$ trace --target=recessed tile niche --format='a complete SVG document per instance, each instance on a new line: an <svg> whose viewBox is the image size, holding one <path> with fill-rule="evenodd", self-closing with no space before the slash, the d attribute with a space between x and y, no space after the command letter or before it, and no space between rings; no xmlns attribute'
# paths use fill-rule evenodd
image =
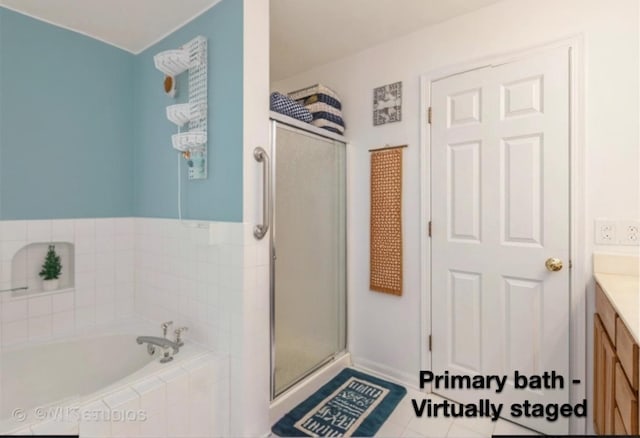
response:
<svg viewBox="0 0 640 438"><path fill-rule="evenodd" d="M62 270L59 280L59 284L58 291L67 290L74 287L74 245L69 242L35 242L22 247L14 256L11 263L11 288L14 289L27 287L27 290L17 290L11 293L14 296L29 295L37 293L43 293L42 279L39 275L47 253L49 245L54 245L56 252L61 258Z"/></svg>

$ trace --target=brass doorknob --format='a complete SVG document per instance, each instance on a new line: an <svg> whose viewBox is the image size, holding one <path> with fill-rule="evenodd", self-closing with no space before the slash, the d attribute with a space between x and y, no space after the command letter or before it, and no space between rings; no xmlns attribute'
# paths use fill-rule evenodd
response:
<svg viewBox="0 0 640 438"><path fill-rule="evenodd" d="M563 264L561 260L558 258L553 257L548 259L547 259L545 263L547 270L554 272L559 271L563 268Z"/></svg>

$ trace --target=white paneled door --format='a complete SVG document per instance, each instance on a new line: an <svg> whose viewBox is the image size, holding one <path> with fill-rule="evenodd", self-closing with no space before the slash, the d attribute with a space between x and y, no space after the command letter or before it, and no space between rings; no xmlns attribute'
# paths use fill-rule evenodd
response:
<svg viewBox="0 0 640 438"><path fill-rule="evenodd" d="M568 420L547 421L543 418L511 417L510 406L515 403L568 403L571 383L569 373L569 97L569 49L553 49L513 62L477 69L432 82L431 171L432 201L432 368L436 374L479 375L508 375L507 385L500 394L492 390L446 390L433 388L434 392L463 403L475 403L483 397L504 405L503 417L544 433L568 433ZM564 377L564 388L516 390L513 379L515 371L528 376L554 371Z"/></svg>

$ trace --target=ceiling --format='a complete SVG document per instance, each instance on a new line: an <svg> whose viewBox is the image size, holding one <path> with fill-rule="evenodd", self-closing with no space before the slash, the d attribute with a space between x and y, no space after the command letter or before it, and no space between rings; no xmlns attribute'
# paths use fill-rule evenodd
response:
<svg viewBox="0 0 640 438"><path fill-rule="evenodd" d="M419 29L480 8L500 0L262 0L271 2L271 80L276 81L302 72L311 68L354 53ZM1 0L0 5L48 22L82 33L134 53L140 52L211 7L219 0Z"/></svg>
<svg viewBox="0 0 640 438"><path fill-rule="evenodd" d="M408 34L421 28L467 13L498 1L499 0L271 0L271 81L277 81L331 61L338 59L376 45L393 38Z"/></svg>
<svg viewBox="0 0 640 438"><path fill-rule="evenodd" d="M172 0L0 0L0 5L51 23L63 27L85 34L134 53L140 52L217 3L220 0L190 0L186 1Z"/></svg>

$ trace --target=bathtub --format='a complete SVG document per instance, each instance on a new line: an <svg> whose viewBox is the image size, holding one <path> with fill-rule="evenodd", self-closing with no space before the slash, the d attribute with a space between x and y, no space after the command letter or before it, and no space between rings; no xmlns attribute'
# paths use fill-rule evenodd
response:
<svg viewBox="0 0 640 438"><path fill-rule="evenodd" d="M5 350L0 355L0 434L30 435L51 434L77 434L81 436L120 437L225 436L228 431L228 359L223 355L214 353L198 345L187 341L171 362L160 364L158 354L149 356L146 346L137 344L135 340L138 335L157 335L158 327L133 322L120 324L116 327L101 327L79 336L74 336L45 343L32 343Z"/></svg>

